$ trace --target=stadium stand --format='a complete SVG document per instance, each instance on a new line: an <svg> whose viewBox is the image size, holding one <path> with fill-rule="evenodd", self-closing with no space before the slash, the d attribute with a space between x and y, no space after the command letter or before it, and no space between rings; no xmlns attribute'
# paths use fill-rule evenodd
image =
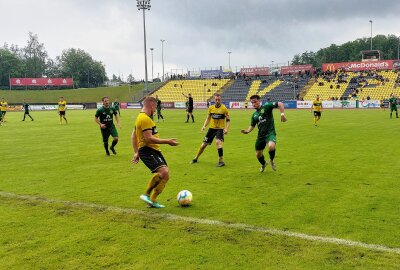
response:
<svg viewBox="0 0 400 270"><path fill-rule="evenodd" d="M172 80L167 83L151 95L152 96L158 95L159 98L164 102L185 102L186 98L181 94L183 93L186 95L191 93L194 101L205 101L211 98L214 93L220 90L223 86L229 82L229 79L198 79L194 80Z"/></svg>
<svg viewBox="0 0 400 270"><path fill-rule="evenodd" d="M239 102L249 100L252 95L257 94L261 96L262 101L272 100L273 101L292 100L298 96L302 88L306 85L309 80L309 76L297 76L286 75L282 76L266 76L256 77L258 78L253 80L247 76L245 80L241 77L237 78L231 87L225 91L222 95L223 100L237 101Z"/></svg>

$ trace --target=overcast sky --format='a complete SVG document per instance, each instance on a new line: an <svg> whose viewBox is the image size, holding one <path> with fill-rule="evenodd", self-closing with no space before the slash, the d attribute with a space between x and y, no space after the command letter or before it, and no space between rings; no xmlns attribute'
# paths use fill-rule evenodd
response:
<svg viewBox="0 0 400 270"><path fill-rule="evenodd" d="M278 63L283 64L291 61L294 55L306 51L316 51L331 44L341 44L358 38L371 37L371 19L373 36L379 34L400 36L400 1L396 0L306 0L151 0L151 11L146 11L146 21L148 72L148 79L152 79L152 64L150 48L154 48L154 77L162 76L161 43L160 39L164 39L164 59L165 73L177 70L216 68L220 66L229 67L229 50L232 70L245 66L267 66ZM0 0L1 17L0 40L1 47L5 42L25 47L29 32L37 34L52 59L62 54L62 50L70 48L79 48L85 50L95 59L104 63L109 77L113 74L120 75L125 78L131 73L137 80L144 77L143 12L136 9L136 0Z"/></svg>

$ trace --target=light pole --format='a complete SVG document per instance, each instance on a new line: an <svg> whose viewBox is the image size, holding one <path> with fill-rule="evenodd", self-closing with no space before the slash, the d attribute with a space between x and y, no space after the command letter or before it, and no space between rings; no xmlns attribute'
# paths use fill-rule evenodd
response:
<svg viewBox="0 0 400 270"><path fill-rule="evenodd" d="M153 52L154 48L150 48L151 52L152 66L152 83L154 81L153 72Z"/></svg>
<svg viewBox="0 0 400 270"><path fill-rule="evenodd" d="M372 50L372 25L373 21L371 20L369 21L371 25L371 32L370 45L370 50Z"/></svg>
<svg viewBox="0 0 400 270"><path fill-rule="evenodd" d="M163 80L162 80L164 83L164 78L165 80L164 75L164 64L163 49L163 45L165 41L164 39L159 40L161 41L162 45L162 66L163 74L162 72L163 76L162 75Z"/></svg>
<svg viewBox="0 0 400 270"><path fill-rule="evenodd" d="M399 36L398 45L398 51L397 55L398 53L397 57L398 55L398 61L400 58L399 58L400 44L400 38Z"/></svg>
<svg viewBox="0 0 400 270"><path fill-rule="evenodd" d="M231 69L230 56L232 52L230 51L228 51L229 65L229 69Z"/></svg>
<svg viewBox="0 0 400 270"><path fill-rule="evenodd" d="M145 65L145 92L147 92L148 88L148 83L147 64L147 55L146 40L146 36L145 17L145 10L150 10L151 6L150 4L150 0L137 0L137 6L138 10L143 10L143 19L144 37L144 47Z"/></svg>

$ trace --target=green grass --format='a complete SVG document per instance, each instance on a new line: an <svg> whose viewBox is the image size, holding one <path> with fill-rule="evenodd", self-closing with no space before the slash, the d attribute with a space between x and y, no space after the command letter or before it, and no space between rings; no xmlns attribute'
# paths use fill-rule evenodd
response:
<svg viewBox="0 0 400 270"><path fill-rule="evenodd" d="M57 103L60 97L63 96L67 102L71 103L94 102L99 102L103 96L109 96L113 102L116 97L119 101L128 102L136 101L139 97L143 88L143 84L136 85L132 85L130 89L127 85L115 87L82 88L78 89L60 90L0 90L0 98L4 97L8 103L22 103L23 98L24 99L31 103ZM161 83L149 83L149 88L157 87Z"/></svg>
<svg viewBox="0 0 400 270"><path fill-rule="evenodd" d="M258 232L164 219L150 213L163 213L271 228L327 237L333 237L396 248L400 248L400 184L398 180L400 119L389 119L389 113L378 110L325 110L318 128L312 126L312 114L306 110L290 110L286 112L289 121L285 123L276 122L278 142L276 160L278 170L274 173L269 167L261 175L254 151L255 131L248 135L240 135L240 129L248 127L251 111L231 110L232 127L224 144L226 167L216 168L217 152L214 144L207 148L197 164L189 165L203 138L200 129L207 111L195 111L196 123L185 124L185 113L181 110L164 110L165 122L157 123L161 137L177 137L180 143L179 147L161 146L171 170L171 178L159 200L168 207L164 209L147 209L138 197L143 191L150 176L148 169L141 163L134 166L129 162L133 155L129 137L138 111L123 110L122 115L122 127L116 156L105 157L99 130L94 121L94 111L67 111L69 125L59 125L56 112L31 112L36 121L21 121L23 113L7 113L7 122L0 129L2 140L0 150L3 155L0 186L0 191L64 201L92 203L109 206L142 210L150 215L94 209L61 203L0 197L0 265L6 269L92 269L103 268L126 269L174 269L183 267L195 269L399 269L400 254L315 242ZM193 206L186 208L178 207L175 197L181 189L191 190L194 196Z"/></svg>

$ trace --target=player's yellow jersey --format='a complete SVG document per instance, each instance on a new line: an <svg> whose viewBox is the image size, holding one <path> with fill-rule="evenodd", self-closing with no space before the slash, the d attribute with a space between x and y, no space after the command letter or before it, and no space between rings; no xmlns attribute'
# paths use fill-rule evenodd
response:
<svg viewBox="0 0 400 270"><path fill-rule="evenodd" d="M143 132L148 130L152 130L152 135L155 137L159 138L159 135L155 124L151 118L145 113L144 112L140 112L136 119L135 126L135 135L137 140L138 146L139 149L145 146L151 147L152 148L160 152L160 148L159 144L150 144L146 143L143 134Z"/></svg>
<svg viewBox="0 0 400 270"><path fill-rule="evenodd" d="M58 104L58 111L64 111L66 110L66 106L67 104L65 100L63 101L59 101Z"/></svg>
<svg viewBox="0 0 400 270"><path fill-rule="evenodd" d="M218 108L214 105L210 106L208 109L208 115L212 116L211 117L210 124L210 128L220 129L224 129L225 127L225 121L228 116L229 118L229 114L228 110L225 105L221 104L220 105Z"/></svg>
<svg viewBox="0 0 400 270"><path fill-rule="evenodd" d="M320 100L314 100L313 103L313 111L315 111L320 112L322 107L322 101Z"/></svg>
<svg viewBox="0 0 400 270"><path fill-rule="evenodd" d="M4 102L0 102L1 110L2 112L7 111L7 108L8 104L5 100Z"/></svg>

